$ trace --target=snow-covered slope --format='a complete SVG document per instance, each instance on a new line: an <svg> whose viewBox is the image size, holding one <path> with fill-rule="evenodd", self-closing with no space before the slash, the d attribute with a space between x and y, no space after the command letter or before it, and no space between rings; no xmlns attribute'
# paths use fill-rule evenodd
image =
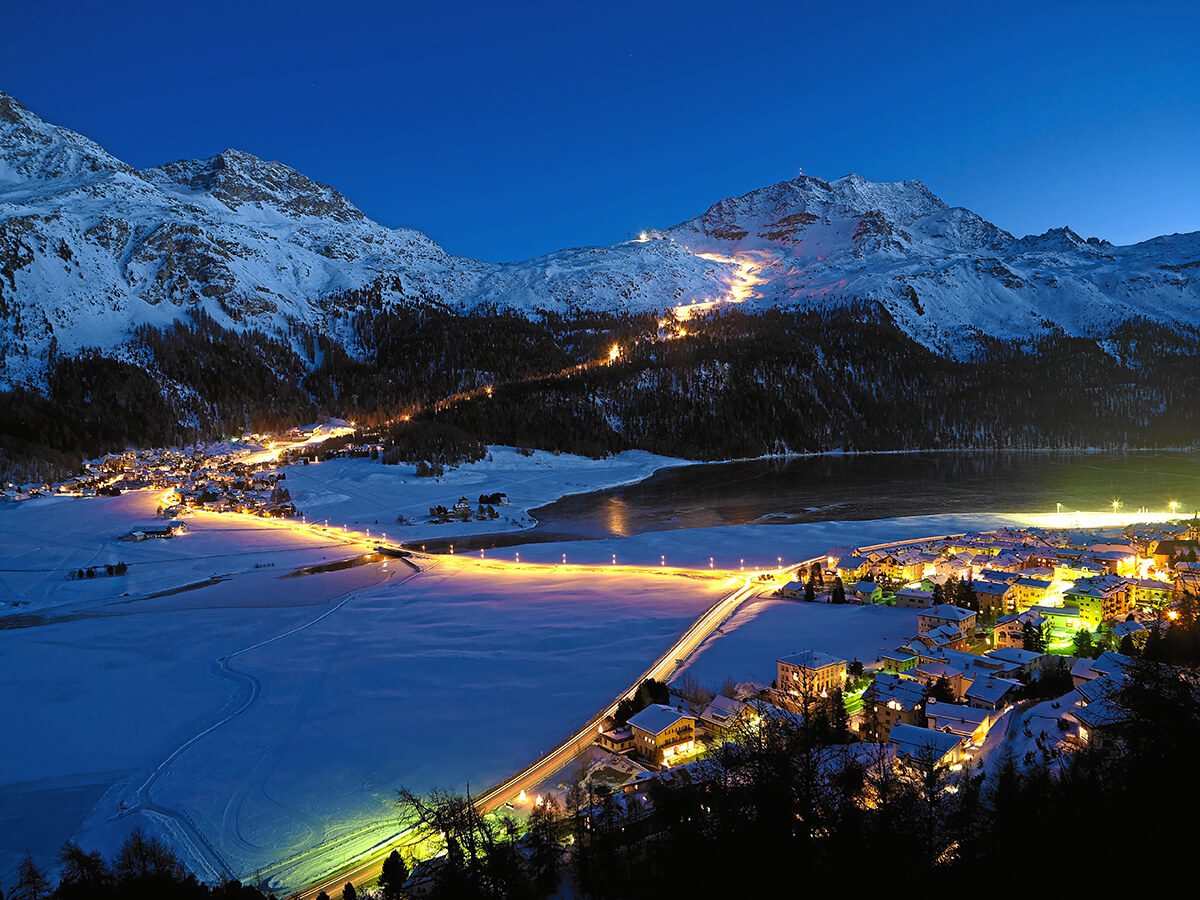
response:
<svg viewBox="0 0 1200 900"><path fill-rule="evenodd" d="M1018 239L969 210L949 207L919 181L882 184L851 175L829 182L803 176L714 204L701 216L654 235L698 250L727 256L748 255L760 266L757 304L816 304L868 299L881 301L905 331L927 345L953 349L976 331L1001 338L1025 339L1055 326L1075 335L1100 335L1135 315L1169 323L1200 323L1200 233L1161 237L1123 248L1095 238L1085 240L1066 227Z"/></svg>
<svg viewBox="0 0 1200 900"><path fill-rule="evenodd" d="M919 182L877 184L853 175L829 183L805 176L719 202L698 218L634 242L565 250L525 262L497 265L451 256L421 232L374 223L337 191L283 165L236 150L138 172L79 134L46 122L0 92L0 386L40 381L52 356L91 346L122 356L138 324L167 324L198 307L228 328L253 328L285 336L296 322L336 336L344 321L344 292L377 284L382 306L431 300L465 312L498 306L527 312L597 310L636 312L723 298L747 271L731 260L753 260L755 285L749 305L817 305L865 299L881 301L907 332L928 345L957 348L975 331L1007 338L1025 338L1055 326L1077 334L1101 333L1134 314L1174 323L1200 321L1200 234L1175 235L1121 248L1062 229L1019 240L966 209L948 207Z"/></svg>

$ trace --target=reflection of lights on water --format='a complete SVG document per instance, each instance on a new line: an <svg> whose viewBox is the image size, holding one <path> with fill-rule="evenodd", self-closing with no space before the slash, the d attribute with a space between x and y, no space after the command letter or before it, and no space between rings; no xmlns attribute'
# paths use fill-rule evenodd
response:
<svg viewBox="0 0 1200 900"><path fill-rule="evenodd" d="M629 536L628 510L624 501L617 497L610 497L604 508L607 529L614 535L621 537Z"/></svg>

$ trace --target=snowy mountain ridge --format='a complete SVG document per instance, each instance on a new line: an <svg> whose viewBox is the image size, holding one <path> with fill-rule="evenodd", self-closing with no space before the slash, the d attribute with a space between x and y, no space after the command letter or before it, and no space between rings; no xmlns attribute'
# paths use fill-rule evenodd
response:
<svg viewBox="0 0 1200 900"><path fill-rule="evenodd" d="M730 298L729 289L752 263L754 288L745 292L747 307L815 306L877 300L909 335L929 346L958 352L974 333L1021 340L1055 329L1097 337L1135 315L1180 325L1200 321L1200 233L1166 236L1123 248L1064 228L1018 239L969 210L948 206L919 181L876 183L854 174L829 182L806 175L721 201L693 220L609 247L572 248L520 263L494 264L453 256L419 231L375 224L338 191L283 165L237 150L137 171L81 135L43 121L8 95L0 93L0 325L0 387L41 382L54 356L93 346L120 357L139 324L166 325L199 308L226 328L259 330L285 337L297 323L337 337L345 327L343 293L378 284L381 306L433 302L467 314L499 307L531 315L588 311L642 312Z"/></svg>

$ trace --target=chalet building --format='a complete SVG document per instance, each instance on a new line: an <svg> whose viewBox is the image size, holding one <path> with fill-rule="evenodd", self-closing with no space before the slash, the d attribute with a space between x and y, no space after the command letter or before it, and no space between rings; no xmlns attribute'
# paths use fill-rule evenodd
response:
<svg viewBox="0 0 1200 900"><path fill-rule="evenodd" d="M961 764L965 756L966 740L957 734L934 730L920 725L901 724L894 726L888 740L895 748L897 759L917 769L924 769L931 766L942 767L953 767Z"/></svg>
<svg viewBox="0 0 1200 900"><path fill-rule="evenodd" d="M827 697L829 693L844 686L846 680L847 662L820 651L804 650L777 660L777 690L786 698L798 699L804 697Z"/></svg>
<svg viewBox="0 0 1200 900"><path fill-rule="evenodd" d="M1015 611L1021 612L1033 606L1041 604L1045 600L1046 596L1052 585L1052 580L1023 575L1015 579L1012 583L1012 600Z"/></svg>
<svg viewBox="0 0 1200 900"><path fill-rule="evenodd" d="M930 689L940 682L944 682L949 688L955 698L961 700L972 683L973 679L968 678L963 671L955 667L939 661L923 662L910 673Z"/></svg>
<svg viewBox="0 0 1200 900"><path fill-rule="evenodd" d="M718 694L699 714L699 727L706 738L720 740L728 737L741 724L753 721L757 716L753 707L740 701Z"/></svg>
<svg viewBox="0 0 1200 900"><path fill-rule="evenodd" d="M187 531L187 524L181 520L174 520L164 523L157 523L140 526L121 536L120 540L130 542L136 542L153 539L170 539Z"/></svg>
<svg viewBox="0 0 1200 900"><path fill-rule="evenodd" d="M1008 583L983 580L975 580L973 585L981 612L990 612L998 615L1015 610L1015 589Z"/></svg>
<svg viewBox="0 0 1200 900"><path fill-rule="evenodd" d="M918 636L924 636L933 630L946 625L953 626L963 633L968 635L974 630L977 616L974 611L949 604L941 604L918 613Z"/></svg>
<svg viewBox="0 0 1200 900"><path fill-rule="evenodd" d="M670 766L680 758L693 752L696 748L696 717L680 709L660 704L652 704L630 718L628 724L632 732L634 753L655 765Z"/></svg>
<svg viewBox="0 0 1200 900"><path fill-rule="evenodd" d="M903 608L928 609L934 605L932 591L914 587L905 587L895 591L895 606Z"/></svg>
<svg viewBox="0 0 1200 900"><path fill-rule="evenodd" d="M1045 658L1045 654L1014 647L993 649L985 654L986 659L999 661L1006 670L1015 674L1023 680L1033 680L1040 676Z"/></svg>
<svg viewBox="0 0 1200 900"><path fill-rule="evenodd" d="M1169 569L1178 561L1196 562L1200 560L1200 540L1172 539L1157 540L1150 544L1147 554L1159 569Z"/></svg>
<svg viewBox="0 0 1200 900"><path fill-rule="evenodd" d="M855 583L847 593L853 599L865 604L878 603L882 598L882 590L876 582L868 580L862 580Z"/></svg>
<svg viewBox="0 0 1200 900"><path fill-rule="evenodd" d="M1114 575L1105 575L1080 580L1064 592L1064 603L1078 606L1080 618L1088 624L1089 629L1096 629L1101 623L1124 619L1130 612L1128 586L1125 580Z"/></svg>
<svg viewBox="0 0 1200 900"><path fill-rule="evenodd" d="M1022 686L1019 680L993 676L987 676L976 679L966 691L964 697L968 705L979 709L994 710L1002 709L1010 703Z"/></svg>
<svg viewBox="0 0 1200 900"><path fill-rule="evenodd" d="M599 733L596 744L602 748L618 754L624 754L633 750L635 745L632 727L627 725L613 728Z"/></svg>
<svg viewBox="0 0 1200 900"><path fill-rule="evenodd" d="M782 599L795 600L803 600L806 592L806 587L805 583L798 581L790 581L776 591L776 596Z"/></svg>
<svg viewBox="0 0 1200 900"><path fill-rule="evenodd" d="M982 744L994 720L994 711L957 704L940 702L930 699L926 706L926 727L932 730L953 734L969 742L977 745Z"/></svg>
<svg viewBox="0 0 1200 900"><path fill-rule="evenodd" d="M900 649L881 653L879 660L883 672L897 674L914 670L918 664L919 656L912 652Z"/></svg>
<svg viewBox="0 0 1200 900"><path fill-rule="evenodd" d="M1173 585L1157 580L1132 577L1126 579L1131 604L1142 609L1158 610L1171 601L1173 594Z"/></svg>
<svg viewBox="0 0 1200 900"><path fill-rule="evenodd" d="M1046 626L1046 619L1030 609L1004 616L997 621L992 630L992 647L997 648L1023 648L1025 641L1025 627L1027 622L1036 629L1039 635L1043 634Z"/></svg>
<svg viewBox="0 0 1200 900"><path fill-rule="evenodd" d="M1112 627L1112 633L1115 640L1120 642L1128 637L1136 650L1143 650L1150 636L1150 630L1144 625L1135 621L1116 622Z"/></svg>
<svg viewBox="0 0 1200 900"><path fill-rule="evenodd" d="M850 556L838 561L835 571L837 577L841 579L844 584L853 584L865 576L871 569L871 561L864 557L856 556Z"/></svg>
<svg viewBox="0 0 1200 900"><path fill-rule="evenodd" d="M863 695L863 728L865 739L879 742L888 740L894 726L898 724L919 725L924 723L927 689L924 683L917 679L903 675L883 673L876 676Z"/></svg>

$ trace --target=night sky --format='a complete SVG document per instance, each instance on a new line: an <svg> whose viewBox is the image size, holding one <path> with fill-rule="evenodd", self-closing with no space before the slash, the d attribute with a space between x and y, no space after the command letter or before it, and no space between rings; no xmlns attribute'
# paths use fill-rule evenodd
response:
<svg viewBox="0 0 1200 900"><path fill-rule="evenodd" d="M950 204L967 206L1018 235L1064 225L1123 244L1200 225L1200 3L658 3L316 3L109 3L8 0L0 29L0 86L48 120L81 131L138 168L239 147L335 185L370 216L386 224L421 228L452 252L494 260L517 260L570 246L621 241L646 226L667 226L700 213L711 203L800 173L832 178L854 171L874 180L921 179Z"/></svg>

